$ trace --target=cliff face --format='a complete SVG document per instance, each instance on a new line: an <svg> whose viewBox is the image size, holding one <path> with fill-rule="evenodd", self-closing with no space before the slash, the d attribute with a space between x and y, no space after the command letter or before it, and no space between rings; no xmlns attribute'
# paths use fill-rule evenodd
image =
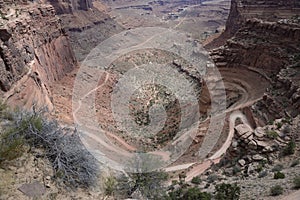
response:
<svg viewBox="0 0 300 200"><path fill-rule="evenodd" d="M87 11L92 8L93 8L92 0L48 0L49 3L52 4L55 9L57 14L68 14L73 13L79 10L82 10Z"/></svg>
<svg viewBox="0 0 300 200"><path fill-rule="evenodd" d="M105 7L100 1L93 2L90 0L54 0L56 1L48 0L54 6L64 28L67 32L69 36L73 50L74 50L76 58L81 61L87 56L90 51L100 43L111 36L123 30L121 26L112 19L111 19L109 15L105 13L101 9Z"/></svg>
<svg viewBox="0 0 300 200"><path fill-rule="evenodd" d="M265 74L269 75L274 73L278 73L280 69L286 66L290 63L290 56L299 52L300 28L297 24L293 25L270 22L266 22L259 20L247 20L243 25L236 33L234 37L227 41L223 47L213 50L211 54L217 65L221 67L250 67L262 70Z"/></svg>
<svg viewBox="0 0 300 200"><path fill-rule="evenodd" d="M225 36L229 38L224 45L211 51L211 55L217 65L221 70L225 68L233 71L241 68L257 72L258 76L263 76L270 82L270 86L266 92L264 97L253 106L253 113L265 123L281 117L294 117L299 114L300 99L299 94L300 89L299 78L299 68L300 36L300 2L292 0L283 1L279 0L267 0L263 1L245 0L232 0L231 9L229 17L226 26L226 30L220 39ZM247 76L247 74L239 74L242 76Z"/></svg>
<svg viewBox="0 0 300 200"><path fill-rule="evenodd" d="M296 0L263 0L259 1L255 0L231 0L231 7L229 17L228 17L225 30L220 37L216 39L211 43L205 46L208 49L212 49L220 46L225 44L225 41L229 39L235 35L241 28L245 28L245 24L250 20L254 21L273 22L275 23L280 22L285 22L298 17L300 13L300 1Z"/></svg>
<svg viewBox="0 0 300 200"><path fill-rule="evenodd" d="M254 18L266 21L272 22L276 22L282 19L286 19L295 16L299 15L300 11L300 2L296 0L264 0L260 1L254 0L231 0L231 10L226 26L226 30L232 35L238 31L248 19L252 19Z"/></svg>
<svg viewBox="0 0 300 200"><path fill-rule="evenodd" d="M235 67L252 67L261 69L267 74L276 73L290 62L290 56L298 52L299 51L300 31L299 15L300 11L300 1L290 0L285 1L281 0L266 0L258 2L254 0L232 0L230 14L226 24L226 30L221 39L224 35L233 37L226 41L225 45L212 51L212 55L218 66Z"/></svg>
<svg viewBox="0 0 300 200"><path fill-rule="evenodd" d="M42 4L28 3L25 1L5 1L5 3L0 2L2 15L0 30L0 95L4 97L10 104L24 106L30 108L33 102L39 105L46 105L52 109L51 95L48 89L50 84L62 78L65 74L73 69L76 64L76 61L67 37L60 24L59 20L56 16L54 8L48 4Z"/></svg>

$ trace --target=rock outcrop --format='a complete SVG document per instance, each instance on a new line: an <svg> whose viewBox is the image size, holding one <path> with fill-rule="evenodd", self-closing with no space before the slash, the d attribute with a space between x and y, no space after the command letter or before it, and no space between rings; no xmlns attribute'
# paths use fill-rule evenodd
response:
<svg viewBox="0 0 300 200"><path fill-rule="evenodd" d="M15 105L24 106L30 108L34 102L39 105L45 105L52 109L51 97L49 89L49 85L54 82L61 79L66 73L71 71L76 64L75 58L67 36L65 32L60 24L59 19L56 15L53 6L46 4L29 3L25 1L5 1L5 3L0 4L2 15L0 31L0 83L0 95L11 104Z"/></svg>
<svg viewBox="0 0 300 200"><path fill-rule="evenodd" d="M243 25L236 33L234 37L227 41L225 45L217 49L213 50L211 54L217 65L221 67L250 67L261 70L266 74L278 73L280 69L286 66L290 63L290 55L295 54L299 51L299 47L300 35L300 24L289 24L274 22L269 22L253 19L251 20L247 20Z"/></svg>
<svg viewBox="0 0 300 200"><path fill-rule="evenodd" d="M273 22L273 28L277 27L275 26L276 22L285 23L293 19L298 17L300 12L300 2L295 0L264 0L260 1L252 0L231 0L231 7L229 16L226 25L225 31L217 38L212 42L206 46L209 50L220 46L225 44L226 41L232 37L242 29L246 29L251 34L250 30L255 31L255 28L259 28L261 29L264 24L259 25L260 27L254 26L259 24L256 22ZM248 28L244 26L247 24Z"/></svg>
<svg viewBox="0 0 300 200"><path fill-rule="evenodd" d="M298 16L300 11L300 2L295 0L276 0L278 1L270 0L264 0L260 1L252 0L231 0L231 11L228 19L226 25L226 32L229 32L233 36L243 25L248 19L255 19L253 18L259 19L265 21L273 22L277 22L282 19L286 19L294 16Z"/></svg>
<svg viewBox="0 0 300 200"><path fill-rule="evenodd" d="M88 10L93 8L92 0L49 0L49 3L52 4L58 14L68 14L73 13L79 10L81 10L88 11Z"/></svg>

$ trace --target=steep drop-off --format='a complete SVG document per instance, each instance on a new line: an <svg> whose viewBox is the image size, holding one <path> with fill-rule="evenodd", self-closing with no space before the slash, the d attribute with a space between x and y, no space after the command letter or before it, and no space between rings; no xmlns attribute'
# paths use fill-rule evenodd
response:
<svg viewBox="0 0 300 200"><path fill-rule="evenodd" d="M67 32L69 36L73 50L77 59L81 62L88 55L91 50L103 41L113 35L123 30L123 28L117 23L107 14L101 9L105 9L105 5L99 1L83 0L71 0L67 1L58 0L54 1L48 1L54 6L64 28Z"/></svg>
<svg viewBox="0 0 300 200"><path fill-rule="evenodd" d="M40 105L45 105L52 109L51 95L49 88L50 84L61 79L67 73L74 69L76 62L74 55L67 36L61 25L53 7L48 4L40 4L23 1L6 1L1 3L0 2L2 15L0 22L0 30L1 34L0 47L0 53L1 57L0 62L0 95L10 104L30 108L33 103Z"/></svg>

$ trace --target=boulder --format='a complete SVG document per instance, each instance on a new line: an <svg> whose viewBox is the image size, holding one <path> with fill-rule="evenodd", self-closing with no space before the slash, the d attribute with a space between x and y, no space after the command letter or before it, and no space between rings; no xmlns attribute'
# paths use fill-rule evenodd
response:
<svg viewBox="0 0 300 200"><path fill-rule="evenodd" d="M236 126L235 129L235 130L239 137L243 138L241 139L246 139L250 137L251 135L252 137L252 132L251 128L247 125L243 124L240 124Z"/></svg>
<svg viewBox="0 0 300 200"><path fill-rule="evenodd" d="M237 162L241 165L240 166L244 167L246 163L247 162L243 159L241 159Z"/></svg>
<svg viewBox="0 0 300 200"><path fill-rule="evenodd" d="M265 130L261 127L257 127L254 132L255 136L261 138L265 136Z"/></svg>

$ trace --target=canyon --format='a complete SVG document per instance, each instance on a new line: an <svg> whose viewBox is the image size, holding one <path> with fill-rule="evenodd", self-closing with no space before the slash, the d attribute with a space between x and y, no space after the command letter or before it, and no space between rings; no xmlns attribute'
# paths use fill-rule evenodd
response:
<svg viewBox="0 0 300 200"><path fill-rule="evenodd" d="M170 182L178 179L178 175L185 174L185 179L188 183L195 177L201 177L202 182L199 186L202 190L213 192L217 182L237 183L242 186L241 199L257 198L262 199L298 199L300 194L291 189L291 178L300 171L299 166L289 167L292 161L299 158L300 98L300 3L295 0L264 0L260 1L248 0L175 1L95 0L45 0L37 2L5 0L0 0L0 96L9 106L31 109L33 105L48 108L49 117L54 118L64 126L74 126L80 130L78 119L82 116L94 114L97 126L90 128L95 129L99 124L106 137L102 141L91 132L82 134L88 143L88 149L96 149L98 144L105 143L111 148L106 155L122 152L143 152L152 151L162 158L169 157L161 148L172 149L172 141L190 140L190 145L175 161L163 168L170 174ZM183 113L180 101L168 88L149 84L132 93L129 103L129 114L140 127L150 124L151 105L162 104L167 115L164 127L154 136L146 137L136 136L132 137L119 127L111 103L116 87L126 72L136 68L142 68L155 62L173 69L190 82L190 88L196 88L196 95L199 108L189 105L189 113ZM96 72L91 66L89 71L81 71L98 52L108 39L122 33L128 34L119 40L138 40L133 30L142 27L161 27L178 31L185 31L186 37L198 45L211 62L215 63L219 76L208 72L208 78L203 77L183 58L177 58L175 54L157 49L138 49L120 56L105 68L105 73ZM220 122L224 124L216 141L211 141L210 151L204 158L199 150L213 132ZM277 163L284 164L285 179L273 181L272 167ZM220 116L210 112L215 101L226 106L221 112L224 116L224 122L214 121ZM289 157L281 157L281 152L291 141L295 141L297 145L295 154ZM268 188L280 183L284 188L284 194L277 197L269 197ZM77 198L95 199L103 195L101 191L92 192L91 197L85 197L89 192L84 190L73 194ZM154 38L164 34L160 32L141 39L140 43L147 45ZM82 105L85 101L89 102L93 96L95 100L94 105L95 113L89 113L89 108ZM269 174L262 180L257 169L263 164ZM95 81L95 87L83 84L76 86L79 77L83 81ZM81 91L79 101L74 103L74 98L76 87ZM184 128L180 127L180 121L185 117L189 119ZM188 137L179 137L175 134L181 131L189 133ZM195 120L194 110L200 111L201 120ZM24 199L24 195L11 192L12 197ZM179 88L181 83L179 79L169 84ZM225 94L226 101L214 98ZM216 176L217 181L210 182L211 176ZM50 193L57 190L56 186L51 186ZM60 198L72 198L67 195L60 195ZM219 88L221 83L225 85L223 91ZM240 169L233 175L236 166ZM145 69L146 73L152 74Z"/></svg>

